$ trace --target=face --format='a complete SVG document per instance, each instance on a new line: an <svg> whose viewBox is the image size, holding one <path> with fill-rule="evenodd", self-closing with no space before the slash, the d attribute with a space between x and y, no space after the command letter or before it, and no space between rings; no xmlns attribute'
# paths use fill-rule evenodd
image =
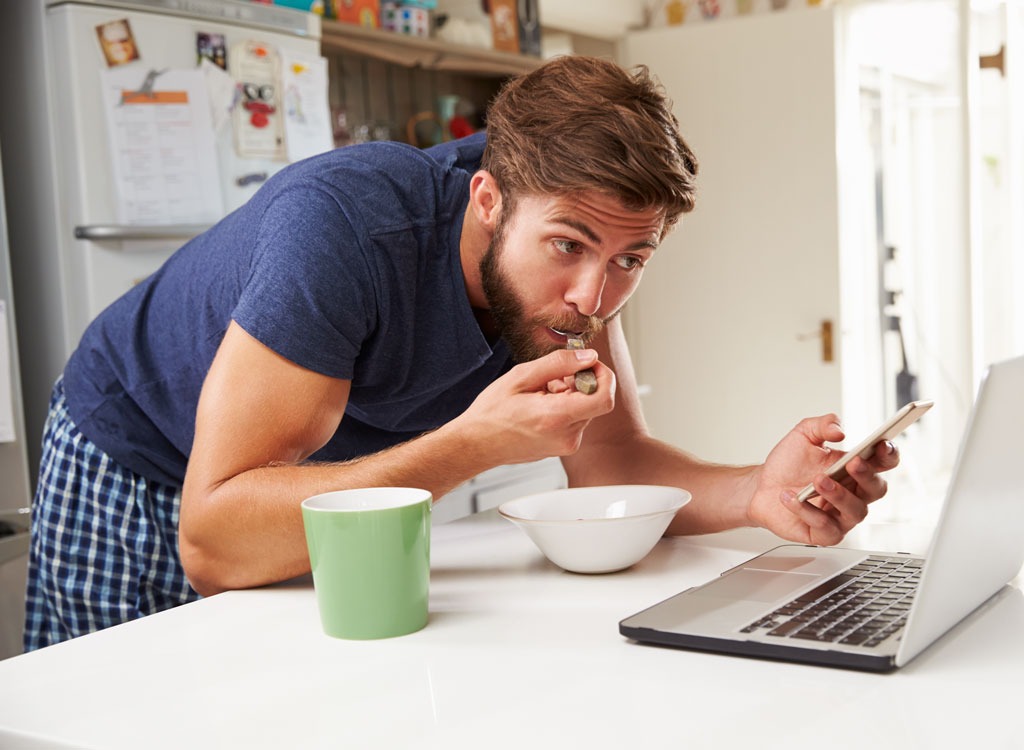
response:
<svg viewBox="0 0 1024 750"><path fill-rule="evenodd" d="M547 196L529 196L518 199L513 216L502 214L480 265L483 288L493 317L515 360L528 361L565 347L568 333L578 335L587 342L596 336L608 321L615 317L636 288L646 264L652 258L662 233L664 218L662 210L633 211L625 208L614 198L597 192L577 198L555 198Z"/></svg>

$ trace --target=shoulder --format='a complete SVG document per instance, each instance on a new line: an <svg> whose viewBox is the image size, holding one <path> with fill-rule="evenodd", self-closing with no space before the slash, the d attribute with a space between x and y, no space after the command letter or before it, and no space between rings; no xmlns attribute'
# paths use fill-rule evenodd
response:
<svg viewBox="0 0 1024 750"><path fill-rule="evenodd" d="M446 142L424 150L423 153L447 169L454 169L466 171L472 173L479 169L486 143L486 134L484 130L474 134L458 140Z"/></svg>
<svg viewBox="0 0 1024 750"><path fill-rule="evenodd" d="M448 175L472 173L478 169L482 156L485 139L482 133L426 149L420 149L400 142L380 141L342 147L296 163L284 169L268 182L267 187L282 186L310 180L341 189L351 188L353 178L372 176L385 183L400 185L426 180L443 181Z"/></svg>
<svg viewBox="0 0 1024 750"><path fill-rule="evenodd" d="M476 151L482 152L482 147L456 142L445 144L437 150L422 150L396 142L373 142L343 147L299 162L283 169L264 185L257 195L255 206L260 213L283 214L288 215L318 213L328 209L327 214L365 228L369 232L388 230L392 220L402 224L460 212L468 191L469 177L478 165Z"/></svg>

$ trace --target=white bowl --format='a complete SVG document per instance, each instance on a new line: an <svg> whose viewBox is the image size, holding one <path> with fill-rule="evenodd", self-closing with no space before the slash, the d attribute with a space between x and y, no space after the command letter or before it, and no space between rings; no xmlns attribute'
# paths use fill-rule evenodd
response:
<svg viewBox="0 0 1024 750"><path fill-rule="evenodd" d="M675 513L691 499L691 494L680 488L650 485L614 485L563 489L527 496L500 504L498 513L523 529L544 555L555 564L568 571L583 573L605 573L621 570L635 564L647 555L664 533Z"/></svg>

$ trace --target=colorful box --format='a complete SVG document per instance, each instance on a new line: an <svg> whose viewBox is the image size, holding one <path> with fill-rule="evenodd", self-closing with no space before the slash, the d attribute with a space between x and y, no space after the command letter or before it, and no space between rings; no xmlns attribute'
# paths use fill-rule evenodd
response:
<svg viewBox="0 0 1024 750"><path fill-rule="evenodd" d="M386 30L413 36L425 38L431 36L432 20L432 11L407 2L381 2L381 27Z"/></svg>
<svg viewBox="0 0 1024 750"><path fill-rule="evenodd" d="M331 0L334 18L340 21L371 28L380 28L380 0Z"/></svg>
<svg viewBox="0 0 1024 750"><path fill-rule="evenodd" d="M493 44L494 50L516 53L520 53L519 38L519 23L518 4L517 0L490 0L490 10Z"/></svg>

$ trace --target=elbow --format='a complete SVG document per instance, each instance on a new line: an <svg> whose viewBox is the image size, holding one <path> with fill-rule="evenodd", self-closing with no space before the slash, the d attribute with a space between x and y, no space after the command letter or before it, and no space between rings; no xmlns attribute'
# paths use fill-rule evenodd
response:
<svg viewBox="0 0 1024 750"><path fill-rule="evenodd" d="M224 535L216 530L222 527L214 511L217 506L210 493L200 493L190 486L186 476L186 486L183 490L178 529L178 551L184 573L191 587L199 594L205 597L240 587L236 582L231 580L233 568L230 560L225 560L226 549Z"/></svg>
<svg viewBox="0 0 1024 750"><path fill-rule="evenodd" d="M211 520L198 511L202 506L195 502L195 498L183 498L182 509L179 522L178 545L179 555L184 573L191 587L200 595L206 597L235 588L241 588L231 578L233 567L224 557L225 549L219 535L210 531Z"/></svg>
<svg viewBox="0 0 1024 750"><path fill-rule="evenodd" d="M223 569L208 551L201 546L189 540L186 534L181 533L179 537L179 552L184 572L189 583L194 590L204 598L231 589L223 580Z"/></svg>

